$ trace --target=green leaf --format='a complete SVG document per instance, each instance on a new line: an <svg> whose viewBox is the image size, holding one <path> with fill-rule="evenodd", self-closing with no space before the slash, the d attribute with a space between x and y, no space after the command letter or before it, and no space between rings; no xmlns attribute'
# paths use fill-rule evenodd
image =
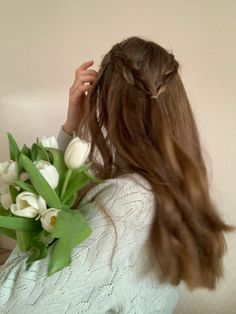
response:
<svg viewBox="0 0 236 314"><path fill-rule="evenodd" d="M36 143L34 143L31 148L31 159L33 162L36 161L38 153L38 147Z"/></svg>
<svg viewBox="0 0 236 314"><path fill-rule="evenodd" d="M77 193L72 194L71 196L67 201L65 205L69 207L67 208L71 208L75 202L77 198Z"/></svg>
<svg viewBox="0 0 236 314"><path fill-rule="evenodd" d="M106 181L101 179L100 179L94 176L87 171L85 171L85 173L90 180L97 183L103 183Z"/></svg>
<svg viewBox="0 0 236 314"><path fill-rule="evenodd" d="M0 205L0 215L3 216L9 216L9 211L5 209Z"/></svg>
<svg viewBox="0 0 236 314"><path fill-rule="evenodd" d="M42 229L35 238L35 240L36 240L43 243L47 246L48 246L48 244L52 242L54 239L51 234L52 233L47 232L46 230Z"/></svg>
<svg viewBox="0 0 236 314"><path fill-rule="evenodd" d="M16 240L16 232L13 230L5 228L0 228L0 234L4 235L5 236L9 237L15 240Z"/></svg>
<svg viewBox="0 0 236 314"><path fill-rule="evenodd" d="M83 172L81 172L73 171L67 188L63 198L62 199L62 203L67 204L67 203L71 198L74 194L89 184L90 180L87 175Z"/></svg>
<svg viewBox="0 0 236 314"><path fill-rule="evenodd" d="M27 231L37 231L42 229L41 224L39 221L35 221L35 220L31 218L21 217L4 216L0 216L0 227L9 229Z"/></svg>
<svg viewBox="0 0 236 314"><path fill-rule="evenodd" d="M67 205L63 204L62 205L61 209L64 210L69 210L71 208Z"/></svg>
<svg viewBox="0 0 236 314"><path fill-rule="evenodd" d="M16 142L13 137L10 133L7 133L8 137L9 144L10 156L11 160L16 161L17 159L17 157L20 152L20 150Z"/></svg>
<svg viewBox="0 0 236 314"><path fill-rule="evenodd" d="M28 174L32 183L38 194L42 196L45 200L48 206L54 208L60 209L61 207L61 203L55 191L53 190L45 179L30 159L26 156L22 154L20 154L20 161Z"/></svg>
<svg viewBox="0 0 236 314"><path fill-rule="evenodd" d="M39 232L37 231L27 231L17 230L16 233L17 243L21 251L26 252L24 251L28 251L31 246L33 237Z"/></svg>
<svg viewBox="0 0 236 314"><path fill-rule="evenodd" d="M14 187L10 185L9 188L11 196L13 203L15 203L16 202L16 198L19 193Z"/></svg>
<svg viewBox="0 0 236 314"><path fill-rule="evenodd" d="M27 270L30 266L34 261L42 259L46 257L48 249L46 245L40 241L34 239L31 244L30 251L31 251L31 255L28 258L26 262L27 266Z"/></svg>
<svg viewBox="0 0 236 314"><path fill-rule="evenodd" d="M31 152L29 148L25 145L24 145L21 151L21 153L25 155L30 158L31 158ZM19 153L17 160L19 172L19 177L22 172L23 170L23 167L19 161L19 157L20 155Z"/></svg>
<svg viewBox="0 0 236 314"><path fill-rule="evenodd" d="M59 175L67 170L67 166L65 165L64 158L64 153L61 151L57 149L50 148L46 148L46 149L49 153L51 157L50 160L51 158L52 163L56 168L59 174Z"/></svg>
<svg viewBox="0 0 236 314"><path fill-rule="evenodd" d="M21 151L21 153L25 155L30 158L31 154L30 150L26 145L25 143Z"/></svg>
<svg viewBox="0 0 236 314"><path fill-rule="evenodd" d="M37 194L37 192L33 186L33 185L30 184L23 181L15 181L15 184L19 186L22 190Z"/></svg>
<svg viewBox="0 0 236 314"><path fill-rule="evenodd" d="M44 160L50 162L50 160L47 152L44 147L40 144L37 144L37 148L38 154L36 159L37 161L42 160Z"/></svg>
<svg viewBox="0 0 236 314"><path fill-rule="evenodd" d="M92 163L91 161L90 163L84 164L77 169L73 171L76 173L78 173L87 171L90 167Z"/></svg>
<svg viewBox="0 0 236 314"><path fill-rule="evenodd" d="M59 239L53 244L53 248L49 264L48 271L49 276L69 265L71 260L71 255L73 248L88 238L92 231L90 227L82 213L78 210L65 210L58 213L57 220L52 232L52 236Z"/></svg>

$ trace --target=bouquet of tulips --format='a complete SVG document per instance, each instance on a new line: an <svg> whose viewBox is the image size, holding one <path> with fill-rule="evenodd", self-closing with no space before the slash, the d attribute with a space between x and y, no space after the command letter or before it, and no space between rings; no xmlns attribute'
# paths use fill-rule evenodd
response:
<svg viewBox="0 0 236 314"><path fill-rule="evenodd" d="M93 181L100 183L102 181L90 174L89 169L92 164L86 162L90 149L90 144L79 139L74 132L73 137L65 152L59 151L57 141L55 137L44 137L35 143L29 148L25 144L21 150L10 133L8 133L8 137L10 154L10 160L5 162L0 162L0 234L3 234L16 240L20 250L28 253L28 258L26 264L27 269L35 261L46 257L51 248L48 270L49 276L69 265L71 261L71 255L73 248L89 237L92 231L84 216L79 209L72 208L76 200L78 191Z"/></svg>

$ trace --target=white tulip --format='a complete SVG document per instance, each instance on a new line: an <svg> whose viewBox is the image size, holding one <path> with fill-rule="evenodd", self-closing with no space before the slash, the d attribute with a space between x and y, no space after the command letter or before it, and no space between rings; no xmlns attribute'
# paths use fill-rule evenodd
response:
<svg viewBox="0 0 236 314"><path fill-rule="evenodd" d="M13 184L16 179L17 181L18 173L18 167L16 162L11 160L10 161L2 162L0 164L0 181L1 181L6 184L10 184L9 185Z"/></svg>
<svg viewBox="0 0 236 314"><path fill-rule="evenodd" d="M24 217L33 218L44 213L47 208L45 200L42 197L30 192L25 191L17 195L16 200L16 204L12 204L10 207L11 212L15 215L18 216Z"/></svg>
<svg viewBox="0 0 236 314"><path fill-rule="evenodd" d="M42 160L39 161L34 163L36 167L48 183L52 188L53 189L55 189L57 187L59 180L59 175L57 169L52 165L49 162Z"/></svg>
<svg viewBox="0 0 236 314"><path fill-rule="evenodd" d="M82 141L79 137L75 137L69 144L66 149L64 157L65 163L69 169L76 169L83 165L88 157L91 148L91 144L85 141Z"/></svg>
<svg viewBox="0 0 236 314"><path fill-rule="evenodd" d="M43 147L48 148L52 148L59 149L59 146L57 140L54 136L49 137L43 136L39 141L42 145Z"/></svg>
<svg viewBox="0 0 236 314"><path fill-rule="evenodd" d="M8 210L13 203L9 188L9 186L7 185L5 185L0 188L0 202L4 209Z"/></svg>
<svg viewBox="0 0 236 314"><path fill-rule="evenodd" d="M48 210L44 212L40 219L43 229L44 229L48 232L52 232L53 228L54 224L55 225L58 213L60 212L60 210L53 208L49 208L51 209L46 209Z"/></svg>

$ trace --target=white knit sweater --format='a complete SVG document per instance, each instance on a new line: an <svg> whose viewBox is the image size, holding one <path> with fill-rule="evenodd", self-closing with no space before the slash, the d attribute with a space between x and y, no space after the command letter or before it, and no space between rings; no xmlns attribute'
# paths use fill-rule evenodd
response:
<svg viewBox="0 0 236 314"><path fill-rule="evenodd" d="M88 192L81 202L82 211L92 228L92 233L89 238L74 249L70 266L47 278L48 258L35 262L28 271L24 270L27 254L20 252L17 245L6 262L0 269L0 313L19 314L67 314L83 313L92 314L107 313L142 314L156 313L163 314L171 314L179 298L179 289L170 285L159 283L152 271L144 275L144 270L148 267L149 255L146 243L155 208L154 203L154 198L147 181L138 174L122 175L98 185ZM65 148L71 138L61 130L58 139L61 150ZM106 207L108 216L101 209L101 205ZM114 245L116 245L113 258L111 259Z"/></svg>

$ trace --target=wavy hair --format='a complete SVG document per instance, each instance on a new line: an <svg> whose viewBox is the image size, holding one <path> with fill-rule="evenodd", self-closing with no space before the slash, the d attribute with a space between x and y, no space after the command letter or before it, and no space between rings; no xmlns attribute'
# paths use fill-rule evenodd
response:
<svg viewBox="0 0 236 314"><path fill-rule="evenodd" d="M97 176L103 179L107 179L116 177L123 173L137 173L146 178L149 182L155 197L156 209L149 237L153 268L157 270L160 281L177 285L183 280L190 289L202 287L215 290L218 280L224 276L223 265L223 257L227 250L227 246L223 233L235 230L234 226L226 224L221 217L216 206L210 196L207 170L203 159L198 130L187 95L178 71L180 65L175 59L174 55L156 43L141 37L134 36L125 39L115 45L103 56L96 79L93 83L86 98L85 115L78 131L79 136L92 142L92 149L89 157L93 162L93 169ZM97 152L102 159L102 163L97 160Z"/></svg>

